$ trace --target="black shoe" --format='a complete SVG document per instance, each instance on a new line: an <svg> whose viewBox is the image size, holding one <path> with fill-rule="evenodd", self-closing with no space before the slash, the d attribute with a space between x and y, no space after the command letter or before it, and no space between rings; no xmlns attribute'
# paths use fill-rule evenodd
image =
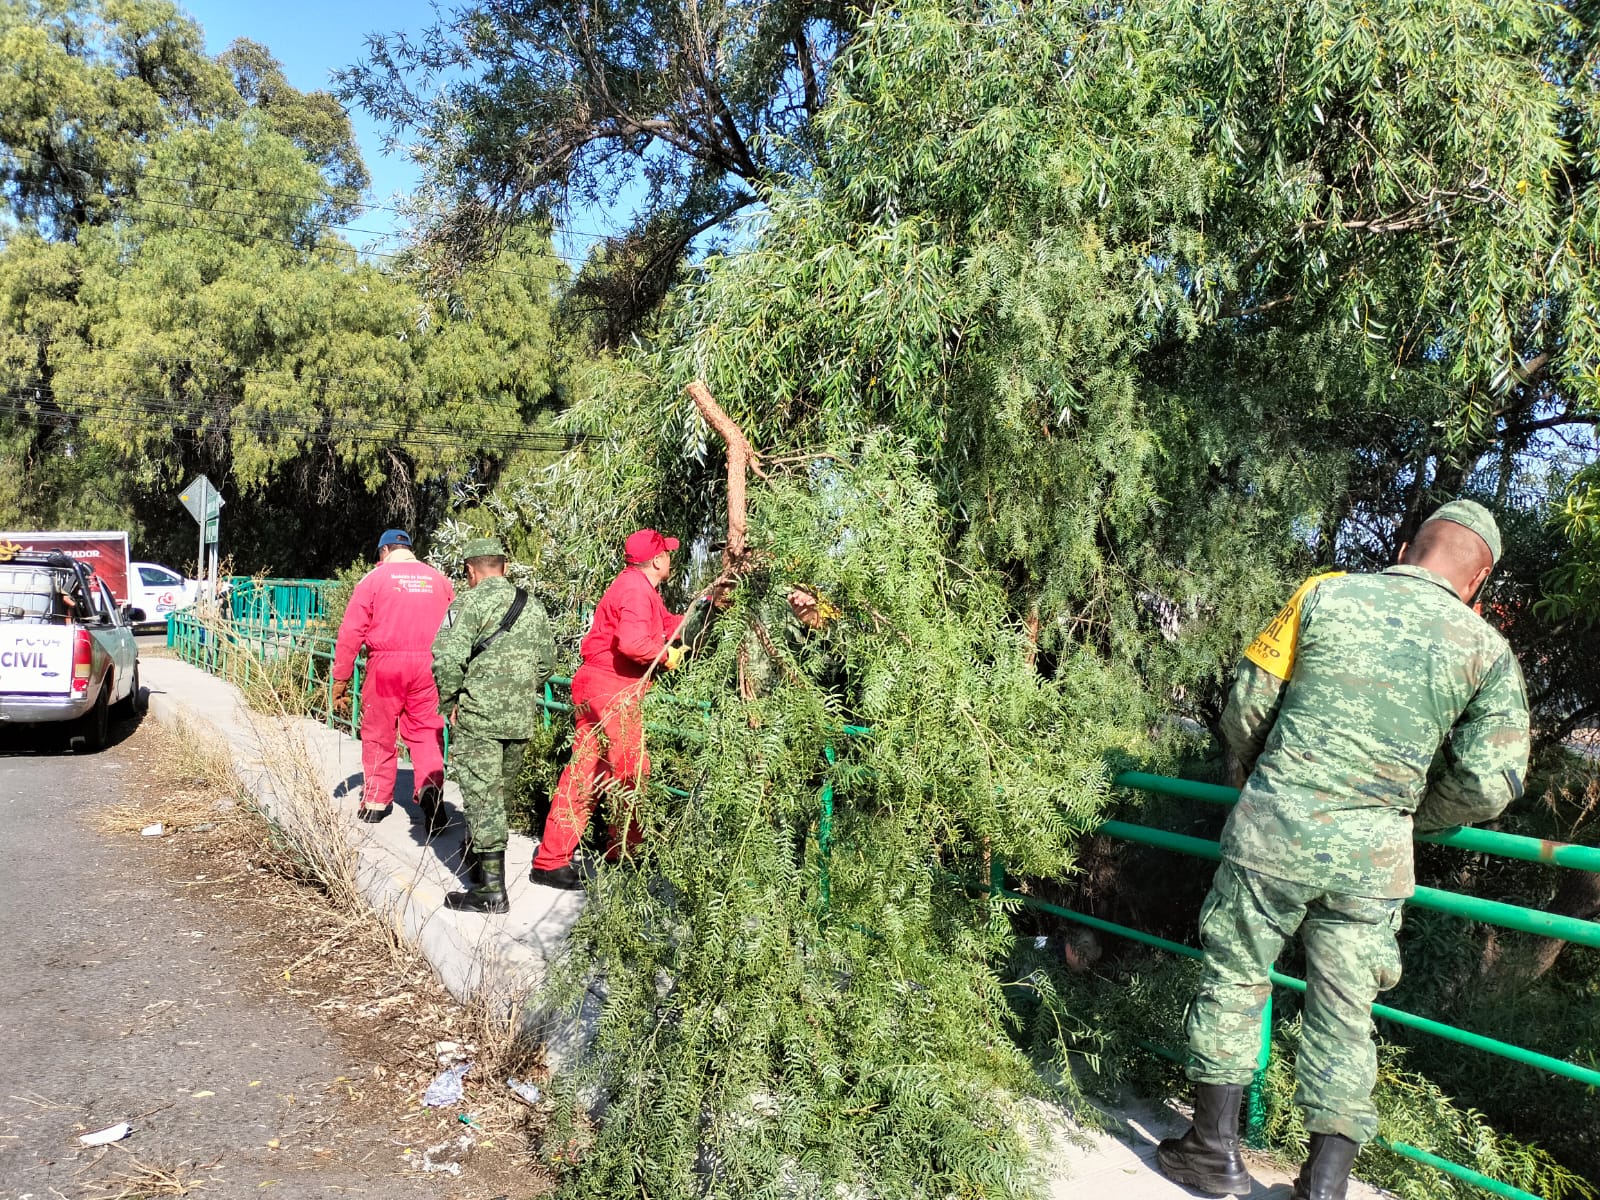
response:
<svg viewBox="0 0 1600 1200"><path fill-rule="evenodd" d="M423 818L428 838L440 837L447 829L450 823L450 814L443 801L441 789L436 786L430 785L422 788L417 794L416 799Z"/></svg>
<svg viewBox="0 0 1600 1200"><path fill-rule="evenodd" d="M1346 1200L1349 1176L1360 1147L1355 1141L1338 1134L1311 1134L1308 1159L1302 1167L1294 1185L1293 1200Z"/></svg>
<svg viewBox="0 0 1600 1200"><path fill-rule="evenodd" d="M583 890L586 882L584 874L569 863L556 868L546 869L531 867L529 877L532 882L548 887L564 890Z"/></svg>
<svg viewBox="0 0 1600 1200"><path fill-rule="evenodd" d="M505 888L504 861L505 851L482 852L478 857L478 880L470 890L450 893L445 898L445 906L453 910L486 913L506 913L510 909Z"/></svg>
<svg viewBox="0 0 1600 1200"><path fill-rule="evenodd" d="M370 824L380 822L388 816L393 804L378 807L358 806L356 817L359 821Z"/></svg>
<svg viewBox="0 0 1600 1200"><path fill-rule="evenodd" d="M1197 1086L1194 1120L1191 1127L1182 1137L1163 1140L1158 1147L1157 1164L1162 1173L1174 1181L1199 1191L1214 1195L1248 1195L1252 1189L1252 1183L1240 1151L1239 1130L1240 1112L1244 1089L1242 1085L1201 1085Z"/></svg>

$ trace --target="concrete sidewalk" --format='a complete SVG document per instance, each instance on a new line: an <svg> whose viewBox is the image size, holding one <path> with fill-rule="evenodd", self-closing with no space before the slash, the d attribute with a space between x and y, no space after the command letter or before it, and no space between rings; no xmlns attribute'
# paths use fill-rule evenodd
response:
<svg viewBox="0 0 1600 1200"><path fill-rule="evenodd" d="M533 992L561 947L585 897L532 884L526 877L534 848L531 839L513 833L506 858L511 911L502 917L455 913L443 908L444 893L463 886L455 873L463 830L456 784L448 782L445 795L458 817L443 838L425 844L422 825L410 798L410 771L400 771L397 811L376 826L353 819L361 781L360 742L306 718L269 718L248 708L236 688L175 659L145 656L139 665L154 717L166 725L180 724L228 745L238 774L270 813L285 788L304 781L296 778L307 768L348 831L359 855L358 880L370 903L420 948L446 987L458 998L485 997L516 1004ZM1181 1200L1194 1194L1162 1177L1152 1165L1157 1141L1182 1130L1187 1122L1172 1108L1144 1104L1105 1114L1111 1134L1083 1131L1063 1112L1052 1162L1051 1200ZM1289 1200L1292 1176L1258 1159L1250 1164L1257 1183L1252 1200ZM572 1027L562 1027L555 1035L569 1044L548 1047L556 1060L571 1049ZM1383 1194L1352 1181L1349 1200L1375 1200Z"/></svg>
<svg viewBox="0 0 1600 1200"><path fill-rule="evenodd" d="M498 916L454 912L443 907L444 894L466 886L456 873L464 828L457 785L448 782L445 795L456 815L451 828L437 840L425 841L424 828L410 797L411 772L403 765L398 777L396 811L375 825L353 819L362 781L360 742L308 718L271 718L248 708L235 687L178 660L151 656L141 659L141 675L148 688L151 714L165 725L182 724L229 746L237 773L270 813L287 787L308 783L320 789L347 829L358 855L358 882L372 907L418 945L449 991L459 999L487 996L509 1002L519 1001L538 985L584 903L584 895L534 885L526 878L534 847L530 838L513 833L506 857L511 912ZM310 771L313 780L297 779Z"/></svg>

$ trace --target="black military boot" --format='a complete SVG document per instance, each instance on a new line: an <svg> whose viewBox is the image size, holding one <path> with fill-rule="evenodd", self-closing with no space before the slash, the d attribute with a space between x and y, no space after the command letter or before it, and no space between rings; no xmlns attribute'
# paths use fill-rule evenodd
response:
<svg viewBox="0 0 1600 1200"><path fill-rule="evenodd" d="M1248 1195L1252 1189L1252 1183L1240 1151L1239 1126L1244 1089L1243 1085L1220 1085L1198 1084L1196 1092L1195 1111L1191 1128L1182 1137L1163 1140L1158 1147L1157 1162L1161 1172L1174 1181L1196 1190L1214 1195Z"/></svg>
<svg viewBox="0 0 1600 1200"><path fill-rule="evenodd" d="M1309 1156L1301 1169L1294 1185L1293 1200L1346 1200L1348 1179L1360 1147L1358 1143L1342 1135L1313 1133L1310 1138Z"/></svg>
<svg viewBox="0 0 1600 1200"><path fill-rule="evenodd" d="M434 785L423 786L417 794L416 799L424 821L427 837L434 838L441 836L449 826L450 814L442 799L442 790Z"/></svg>
<svg viewBox="0 0 1600 1200"><path fill-rule="evenodd" d="M477 856L478 870L477 879L471 890L449 893L445 899L445 906L451 910L488 913L506 913L510 909L505 888L504 862L505 851L480 852Z"/></svg>

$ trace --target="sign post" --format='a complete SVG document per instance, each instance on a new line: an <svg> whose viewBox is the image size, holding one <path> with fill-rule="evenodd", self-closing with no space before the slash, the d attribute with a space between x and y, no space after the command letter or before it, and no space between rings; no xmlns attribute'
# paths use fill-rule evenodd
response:
<svg viewBox="0 0 1600 1200"><path fill-rule="evenodd" d="M197 578L208 583L209 596L212 603L216 600L220 511L226 502L206 475L200 473L179 495L180 501L197 522L199 529L199 552L197 562ZM207 564L207 547L210 551L209 571Z"/></svg>

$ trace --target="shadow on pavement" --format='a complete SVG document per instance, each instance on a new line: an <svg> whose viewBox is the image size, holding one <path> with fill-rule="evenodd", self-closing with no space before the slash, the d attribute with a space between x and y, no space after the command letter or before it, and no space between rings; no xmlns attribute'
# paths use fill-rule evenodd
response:
<svg viewBox="0 0 1600 1200"><path fill-rule="evenodd" d="M79 722L54 722L38 724L13 724L8 721L0 721L0 757L57 756L70 754L76 757L94 757L95 753L87 749L78 730ZM141 687L141 701L135 716L111 716L107 744L100 753L111 750L130 738L148 716L147 705L150 688Z"/></svg>

